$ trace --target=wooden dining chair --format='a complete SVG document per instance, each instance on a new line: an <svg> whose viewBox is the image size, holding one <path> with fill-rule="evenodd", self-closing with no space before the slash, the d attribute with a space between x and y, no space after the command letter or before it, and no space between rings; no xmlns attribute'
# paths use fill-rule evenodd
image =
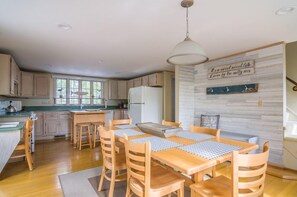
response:
<svg viewBox="0 0 297 197"><path fill-rule="evenodd" d="M128 141L128 137L125 135L125 143L127 170L127 186L126 197L130 197L133 194L143 197L171 195L170 194L177 191L179 197L184 197L184 184L185 180L170 172L164 168L159 165L151 165L151 147L150 142L142 143L135 143Z"/></svg>
<svg viewBox="0 0 297 197"><path fill-rule="evenodd" d="M183 123L179 122L173 122L162 120L162 125L169 126L177 127L181 127L181 124Z"/></svg>
<svg viewBox="0 0 297 197"><path fill-rule="evenodd" d="M115 150L115 138L113 130L107 131L103 128L105 127L99 126L99 130L101 145L103 159L103 163L101 176L100 181L98 187L98 191L101 191L102 189L104 179L110 181L109 197L113 197L115 182L127 180L127 174L120 171L125 170L126 170L126 162L125 153L116 153ZM110 176L107 175L109 175L108 171L111 171Z"/></svg>
<svg viewBox="0 0 297 197"><path fill-rule="evenodd" d="M204 127L195 126L191 125L189 129L191 132L195 132L205 134L211 135L216 137L217 138L221 137L220 136L220 129L215 129ZM212 167L211 167L209 171L211 172L207 174L211 174L212 177L215 177L216 175L216 167L214 166Z"/></svg>
<svg viewBox="0 0 297 197"><path fill-rule="evenodd" d="M215 129L204 127L195 126L191 125L189 128L189 129L191 132L195 132L211 135L216 136L218 139L220 136L220 129Z"/></svg>
<svg viewBox="0 0 297 197"><path fill-rule="evenodd" d="M128 119L124 119L114 120L110 120L110 126L113 127L111 126L122 125L131 125L132 123L132 119L130 118Z"/></svg>
<svg viewBox="0 0 297 197"><path fill-rule="evenodd" d="M202 196L210 196L243 197L254 197L263 195L264 190L265 176L267 167L267 163L269 155L269 142L266 142L263 147L264 152L257 154L239 154L238 151L233 152L232 157L232 178L230 179L222 175L199 183L194 184L190 186L191 190L191 197Z"/></svg>
<svg viewBox="0 0 297 197"><path fill-rule="evenodd" d="M31 143L32 131L33 121L30 119L29 118L26 122L24 136L24 140L17 145L11 157L9 158L13 159L20 158L25 158L28 164L29 170L32 171L33 169L33 161L32 159L30 147Z"/></svg>

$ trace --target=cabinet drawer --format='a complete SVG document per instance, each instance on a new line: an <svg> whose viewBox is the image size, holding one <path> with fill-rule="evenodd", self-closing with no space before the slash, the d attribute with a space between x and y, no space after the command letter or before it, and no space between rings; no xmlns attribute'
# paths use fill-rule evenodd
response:
<svg viewBox="0 0 297 197"><path fill-rule="evenodd" d="M59 117L58 118L58 113L56 112L46 112L44 113L46 121L48 119L58 119Z"/></svg>

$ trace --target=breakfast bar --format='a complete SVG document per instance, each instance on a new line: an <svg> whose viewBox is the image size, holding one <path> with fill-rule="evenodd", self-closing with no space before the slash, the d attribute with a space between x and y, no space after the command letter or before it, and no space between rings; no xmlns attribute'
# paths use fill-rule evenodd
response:
<svg viewBox="0 0 297 197"><path fill-rule="evenodd" d="M0 125L0 171L1 172L12 154L15 148L19 142L21 138L21 131L23 128L25 124L25 122L1 122Z"/></svg>
<svg viewBox="0 0 297 197"><path fill-rule="evenodd" d="M97 110L85 110L83 111L70 111L71 115L72 122L72 126L71 131L72 129L73 144L76 145L77 141L77 135L76 124L79 123L86 123L99 122L101 121L106 122L106 114L110 112L109 111Z"/></svg>

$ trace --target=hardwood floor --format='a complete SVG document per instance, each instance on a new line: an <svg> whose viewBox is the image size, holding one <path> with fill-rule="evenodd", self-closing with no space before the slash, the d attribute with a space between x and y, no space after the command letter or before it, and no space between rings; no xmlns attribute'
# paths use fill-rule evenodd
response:
<svg viewBox="0 0 297 197"><path fill-rule="evenodd" d="M57 141L46 142L36 145L36 151L33 156L34 160L34 169L31 173L28 169L27 163L22 161L14 163L7 164L0 176L0 197L9 197L20 196L29 197L40 196L44 197L49 196L63 196L59 180L58 175L82 170L95 167L102 165L102 160L100 157L100 150L98 147L95 149L86 149L79 151L73 148L69 141L61 140L55 140ZM269 175L266 176L265 191L264 197L297 197L297 181L291 181L282 179ZM231 171L230 166L225 166L218 171L218 174L222 173L225 174L230 174Z"/></svg>

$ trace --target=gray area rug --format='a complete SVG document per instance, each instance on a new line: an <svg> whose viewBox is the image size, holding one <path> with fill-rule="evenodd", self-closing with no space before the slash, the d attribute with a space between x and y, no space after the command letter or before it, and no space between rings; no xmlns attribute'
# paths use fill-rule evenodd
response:
<svg viewBox="0 0 297 197"><path fill-rule="evenodd" d="M99 192L97 190L100 179L101 169L101 167L96 167L98 168L94 168L81 171L62 175L59 176L61 186L65 197L100 197L104 197L108 196L110 182L106 180L104 182L103 186L103 190ZM122 182L117 182L115 185L114 197L124 197L126 192L126 182L124 181ZM188 188L185 188L185 197L190 197L190 192ZM176 195L171 195L174 196Z"/></svg>

